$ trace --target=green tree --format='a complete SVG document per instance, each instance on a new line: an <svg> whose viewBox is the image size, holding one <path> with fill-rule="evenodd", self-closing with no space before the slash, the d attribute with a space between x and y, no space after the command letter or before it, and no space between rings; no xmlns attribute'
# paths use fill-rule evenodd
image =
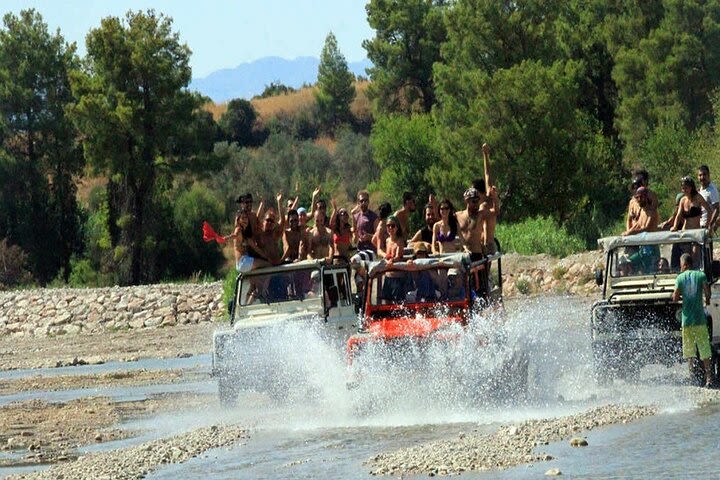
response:
<svg viewBox="0 0 720 480"><path fill-rule="evenodd" d="M433 78L433 64L440 60L440 47L447 37L443 16L448 3L446 0L371 0L366 6L368 23L375 31L375 37L362 43L373 65L368 71L372 82L367 92L373 101L375 111L387 113L392 112L401 112L408 113L414 111L429 112L435 102L435 91Z"/></svg>
<svg viewBox="0 0 720 480"><path fill-rule="evenodd" d="M621 91L617 122L623 140L628 144L628 156L633 159L638 146L642 143L645 136L661 123L681 123L691 131L703 124L713 120L711 95L720 85L720 2L697 0L689 1L667 0L663 2L663 15L660 23L638 42L620 47L616 55L616 64L613 75Z"/></svg>
<svg viewBox="0 0 720 480"><path fill-rule="evenodd" d="M144 12L128 12L124 21L116 17L103 18L99 28L91 30L87 37L87 67L72 78L72 87L78 101L71 109L72 118L84 137L83 145L85 156L97 170L108 176L108 220L114 258L121 282L133 284L149 281L161 270L156 264L159 242L167 232L162 231L158 185L160 177L167 188L169 158L175 153L173 139L182 134L193 121L193 114L200 106L200 99L186 90L191 77L189 62L190 50L172 30L172 19L151 10Z"/></svg>
<svg viewBox="0 0 720 480"><path fill-rule="evenodd" d="M370 139L375 160L380 170L380 178L371 188L383 192L393 206L400 206L403 192L408 191L415 193L419 203L432 192L427 172L435 165L439 165L441 157L440 146L437 140L436 130L431 116L426 114L414 114L409 117L397 115L384 116L377 119Z"/></svg>
<svg viewBox="0 0 720 480"><path fill-rule="evenodd" d="M350 131L346 129L340 132L337 137L337 144L333 156L333 171L352 173L342 176L343 186L345 193L350 200L354 199L358 191L366 189L369 184L377 180L379 176L378 169L373 159L373 154L369 139L367 136Z"/></svg>
<svg viewBox="0 0 720 480"><path fill-rule="evenodd" d="M241 146L247 146L253 144L253 129L257 116L255 109L251 103L244 99L234 99L229 101L226 112L220 118L219 125L228 141L237 143Z"/></svg>
<svg viewBox="0 0 720 480"><path fill-rule="evenodd" d="M69 71L78 65L74 45L68 45L59 33L51 34L39 13L33 10L22 10L19 16L8 14L4 16L4 27L0 31L0 142L10 158L6 158L7 175L0 175L2 203L0 207L0 230L28 253L31 268L37 279L44 283L53 278L59 268L64 268L65 279L70 273L70 258L73 252L79 249L79 223L75 184L73 178L81 172L83 165L82 153L75 142L76 132L64 109L73 99L70 88Z"/></svg>
<svg viewBox="0 0 720 480"><path fill-rule="evenodd" d="M318 75L316 97L319 117L322 125L329 131L333 131L341 124L350 122L353 118L350 109L350 105L356 94L355 88L353 84L354 76L349 70L345 57L340 53L335 36L332 32L327 35L321 54Z"/></svg>

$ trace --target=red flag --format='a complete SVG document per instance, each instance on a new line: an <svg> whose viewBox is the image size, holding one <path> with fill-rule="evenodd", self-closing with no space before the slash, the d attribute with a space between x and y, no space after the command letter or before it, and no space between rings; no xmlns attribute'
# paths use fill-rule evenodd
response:
<svg viewBox="0 0 720 480"><path fill-rule="evenodd" d="M220 244L224 244L226 240L223 236L218 235L207 221L203 221L203 240L206 242L210 242L214 240Z"/></svg>

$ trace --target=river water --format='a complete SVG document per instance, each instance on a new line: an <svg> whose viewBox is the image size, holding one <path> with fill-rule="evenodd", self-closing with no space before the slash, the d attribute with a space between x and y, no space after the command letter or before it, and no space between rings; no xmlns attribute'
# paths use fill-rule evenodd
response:
<svg viewBox="0 0 720 480"><path fill-rule="evenodd" d="M128 445L220 421L236 422L249 427L250 435L246 443L212 451L182 464L168 465L146 476L151 479L203 478L210 479L263 478L284 479L307 478L370 478L367 460L378 453L454 436L462 432L490 433L501 423L567 415L612 402L659 404L662 414L632 424L601 428L587 433L589 448L570 448L566 441L541 447L541 451L555 457L552 461L495 472L464 473L465 478L540 478L549 467L560 467L565 478L720 478L720 441L716 435L720 424L720 406L698 409L676 388L687 376L684 366L645 368L638 384L617 383L610 387L598 388L593 381L588 321L590 301L573 297L541 297L508 304L508 325L501 330L502 348L467 349L452 368L492 369L520 346L530 354L530 395L520 404L457 394L464 388L453 374L431 379L389 374L362 390L346 390L347 371L343 351L328 348L316 335L303 331L286 331L273 341L273 355L287 353L288 369L306 368L305 380L279 404L261 393L242 393L235 408L226 411L213 404L200 411L172 413L132 423L129 427L142 431L141 436L106 448ZM364 409L363 395L385 394L381 408ZM490 317L477 320L490 334L500 328ZM210 379L190 387L204 393L215 387ZM198 367L198 361L186 360L187 366ZM311 398L302 396L312 390ZM207 357L199 360L206 365Z"/></svg>

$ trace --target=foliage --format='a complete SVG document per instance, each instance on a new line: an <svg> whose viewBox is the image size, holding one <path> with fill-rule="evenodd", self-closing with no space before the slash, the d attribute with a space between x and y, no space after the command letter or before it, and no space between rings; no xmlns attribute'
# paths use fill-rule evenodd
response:
<svg viewBox="0 0 720 480"><path fill-rule="evenodd" d="M242 146L253 144L253 129L257 116L255 109L249 101L242 99L233 99L228 103L226 111L220 119L219 124L227 140L231 142L235 142Z"/></svg>
<svg viewBox="0 0 720 480"><path fill-rule="evenodd" d="M333 132L340 124L349 123L352 119L350 105L356 95L355 88L353 84L354 78L353 74L349 71L346 59L340 52L337 45L337 40L332 32L327 35L321 54L318 75L316 96L318 117L322 126L327 130Z"/></svg>
<svg viewBox="0 0 720 480"><path fill-rule="evenodd" d="M220 227L224 218L224 206L206 186L196 183L189 191L181 192L173 202L173 225L174 229L172 247L173 256L169 268L175 276L186 277L200 271L214 275L225 261L220 249L214 244L206 244L202 238L202 224L204 220L216 227Z"/></svg>
<svg viewBox="0 0 720 480"><path fill-rule="evenodd" d="M561 227L552 219L548 217L533 217L518 223L509 224L499 223L497 229L496 234L504 252L514 252L524 255L530 255L543 253L558 257L564 257L586 249L585 242L581 239L568 233L565 229Z"/></svg>
<svg viewBox="0 0 720 480"><path fill-rule="evenodd" d="M165 161L170 161L177 169L188 152L173 150L172 139L184 133L193 120L193 112L202 105L203 99L186 91L191 75L189 64L190 49L180 42L178 34L171 31L172 20L149 9L148 13L128 12L124 21L114 16L103 19L100 27L92 30L87 37L87 69L72 77L72 89L78 100L70 109L74 122L83 135L85 156L97 170L108 174L108 221L116 267L121 283L133 284L153 280L152 273L158 271L155 240L161 238L157 184Z"/></svg>
<svg viewBox="0 0 720 480"><path fill-rule="evenodd" d="M376 111L384 113L400 112L409 113L415 111L429 113L435 102L435 95L432 69L434 63L440 60L440 47L446 37L446 30L443 19L443 13L448 2L444 0L371 0L366 6L369 24L375 31L375 38L363 41L363 47L374 66L367 70L372 80L369 92Z"/></svg>
<svg viewBox="0 0 720 480"><path fill-rule="evenodd" d="M275 81L265 86L263 92L259 95L254 98L266 98L274 96L283 95L294 92L297 90L289 86L285 85L279 81Z"/></svg>
<svg viewBox="0 0 720 480"><path fill-rule="evenodd" d="M662 123L673 124L678 122L691 131L712 119L711 93L720 86L720 2L699 0L681 1L662 1L662 19L638 42L627 43L618 49L613 77L622 93L618 108L617 123L631 155L642 142L646 134Z"/></svg>
<svg viewBox="0 0 720 480"><path fill-rule="evenodd" d="M9 244L8 239L4 237L0 242L0 290L28 284L32 282L32 276L27 269L28 256L19 246Z"/></svg>
<svg viewBox="0 0 720 480"><path fill-rule="evenodd" d="M83 160L75 139L76 133L65 113L66 106L73 100L69 84L68 72L78 65L74 45L68 45L59 33L51 34L39 13L33 10L22 10L18 17L10 13L4 16L4 26L0 31L0 145L3 151L0 155L0 231L27 253L30 267L39 281L45 284L61 267L69 275L69 258L79 247L79 221L74 178L81 172Z"/></svg>
<svg viewBox="0 0 720 480"><path fill-rule="evenodd" d="M354 199L358 191L365 189L370 184L378 179L378 170L374 162L372 149L368 137L348 130L342 130L337 136L337 143L333 157L333 171L339 172L342 180L344 192L349 199Z"/></svg>
<svg viewBox="0 0 720 480"><path fill-rule="evenodd" d="M403 191L415 192L418 204L423 205L420 199L427 198L432 191L427 173L432 167L439 164L441 155L432 118L426 114L414 114L408 117L398 115L378 118L373 128L371 142L376 163L380 169L380 178L372 188L383 192L392 205L400 207ZM418 208L413 224L421 224L422 208Z"/></svg>
<svg viewBox="0 0 720 480"><path fill-rule="evenodd" d="M234 268L230 268L227 272L224 278L223 283L223 294L222 298L223 304L226 308L229 304L229 303L233 298L238 273Z"/></svg>

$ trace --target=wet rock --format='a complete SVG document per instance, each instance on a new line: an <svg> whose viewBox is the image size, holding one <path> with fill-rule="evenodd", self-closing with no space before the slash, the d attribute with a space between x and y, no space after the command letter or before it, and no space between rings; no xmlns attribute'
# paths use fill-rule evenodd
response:
<svg viewBox="0 0 720 480"><path fill-rule="evenodd" d="M575 447L581 447L588 446L588 442L585 438L581 438L575 437L570 440L570 446Z"/></svg>
<svg viewBox="0 0 720 480"><path fill-rule="evenodd" d="M548 470L545 473L546 476L558 476L562 475L562 473L560 469L558 468L552 468Z"/></svg>

